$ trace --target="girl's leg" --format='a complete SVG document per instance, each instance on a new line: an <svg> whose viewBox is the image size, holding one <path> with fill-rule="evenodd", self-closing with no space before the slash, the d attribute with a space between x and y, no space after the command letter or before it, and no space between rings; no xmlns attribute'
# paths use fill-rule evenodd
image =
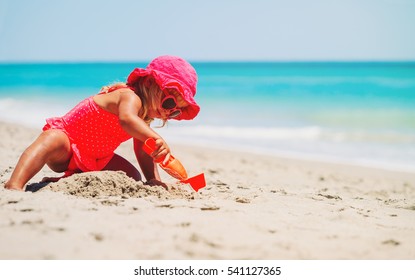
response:
<svg viewBox="0 0 415 280"><path fill-rule="evenodd" d="M72 154L69 140L66 134L62 131L53 129L42 132L40 135L22 154L10 178L5 184L5 188L10 189L22 190L29 180L39 172L46 163L54 172L61 172L66 171Z"/></svg>
<svg viewBox="0 0 415 280"><path fill-rule="evenodd" d="M110 161L104 168L103 170L119 171L123 171L126 172L126 175L136 180L137 181L141 181L141 175L139 171L128 161L124 158L118 155L119 154L114 154L113 158Z"/></svg>

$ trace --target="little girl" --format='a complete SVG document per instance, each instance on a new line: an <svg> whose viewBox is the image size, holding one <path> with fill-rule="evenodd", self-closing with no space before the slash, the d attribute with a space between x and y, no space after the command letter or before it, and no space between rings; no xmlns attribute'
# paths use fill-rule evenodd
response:
<svg viewBox="0 0 415 280"><path fill-rule="evenodd" d="M183 59L173 56L162 56L156 58L144 69L136 68L129 75L126 84L120 83L103 88L100 93L84 100L62 117L47 119L42 133L22 154L10 178L5 185L6 189L23 190L28 181L42 169L46 163L54 172L65 172L65 177L78 172L105 170L120 170L136 180L143 180L139 172L129 161L113 152L121 143L133 137L134 151L142 172L149 184L162 184L157 168L153 160L164 157L166 162L170 156L170 149L166 142L150 127L150 123L156 118L163 120L163 125L168 119L185 120L191 120L199 113L200 108L193 99L196 93L197 75L193 67ZM143 143L148 137L156 140L157 150L150 156L143 152L142 147Z"/></svg>

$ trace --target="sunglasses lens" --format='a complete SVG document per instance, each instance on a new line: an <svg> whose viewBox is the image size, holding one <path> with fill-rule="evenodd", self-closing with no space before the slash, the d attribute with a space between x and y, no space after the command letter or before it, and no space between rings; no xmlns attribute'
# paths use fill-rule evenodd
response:
<svg viewBox="0 0 415 280"><path fill-rule="evenodd" d="M168 117L170 118L174 118L180 115L181 114L181 110L177 110L173 111L172 113L170 113Z"/></svg>
<svg viewBox="0 0 415 280"><path fill-rule="evenodd" d="M167 98L163 100L162 104L162 108L165 109L172 109L176 107L176 103L174 99L175 98Z"/></svg>

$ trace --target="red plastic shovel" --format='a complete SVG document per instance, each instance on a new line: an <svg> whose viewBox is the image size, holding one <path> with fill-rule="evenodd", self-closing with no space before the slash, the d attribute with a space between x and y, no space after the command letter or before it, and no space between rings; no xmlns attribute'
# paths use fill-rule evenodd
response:
<svg viewBox="0 0 415 280"><path fill-rule="evenodd" d="M180 181L187 184L190 184L193 189L197 192L200 189L206 186L206 182L205 180L204 173L201 173L201 174L191 177L185 180Z"/></svg>
<svg viewBox="0 0 415 280"><path fill-rule="evenodd" d="M163 165L164 158L157 160L157 162L163 170L164 170L170 175L177 179L186 184L190 184L193 189L197 192L200 189L206 186L205 180L204 173L188 178L187 173L185 169L179 160L174 157L171 154L169 160ZM156 149L156 143L153 138L149 138L144 142L143 149L144 151L151 156L151 155Z"/></svg>

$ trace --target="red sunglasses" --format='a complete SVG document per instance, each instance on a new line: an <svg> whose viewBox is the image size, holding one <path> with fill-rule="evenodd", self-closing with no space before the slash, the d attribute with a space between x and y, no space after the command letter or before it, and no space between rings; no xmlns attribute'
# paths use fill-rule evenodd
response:
<svg viewBox="0 0 415 280"><path fill-rule="evenodd" d="M168 110L169 111L168 118L170 119L175 118L181 114L183 112L178 108L177 107L177 103L176 98L172 95L167 95L162 101L161 105L164 110Z"/></svg>

